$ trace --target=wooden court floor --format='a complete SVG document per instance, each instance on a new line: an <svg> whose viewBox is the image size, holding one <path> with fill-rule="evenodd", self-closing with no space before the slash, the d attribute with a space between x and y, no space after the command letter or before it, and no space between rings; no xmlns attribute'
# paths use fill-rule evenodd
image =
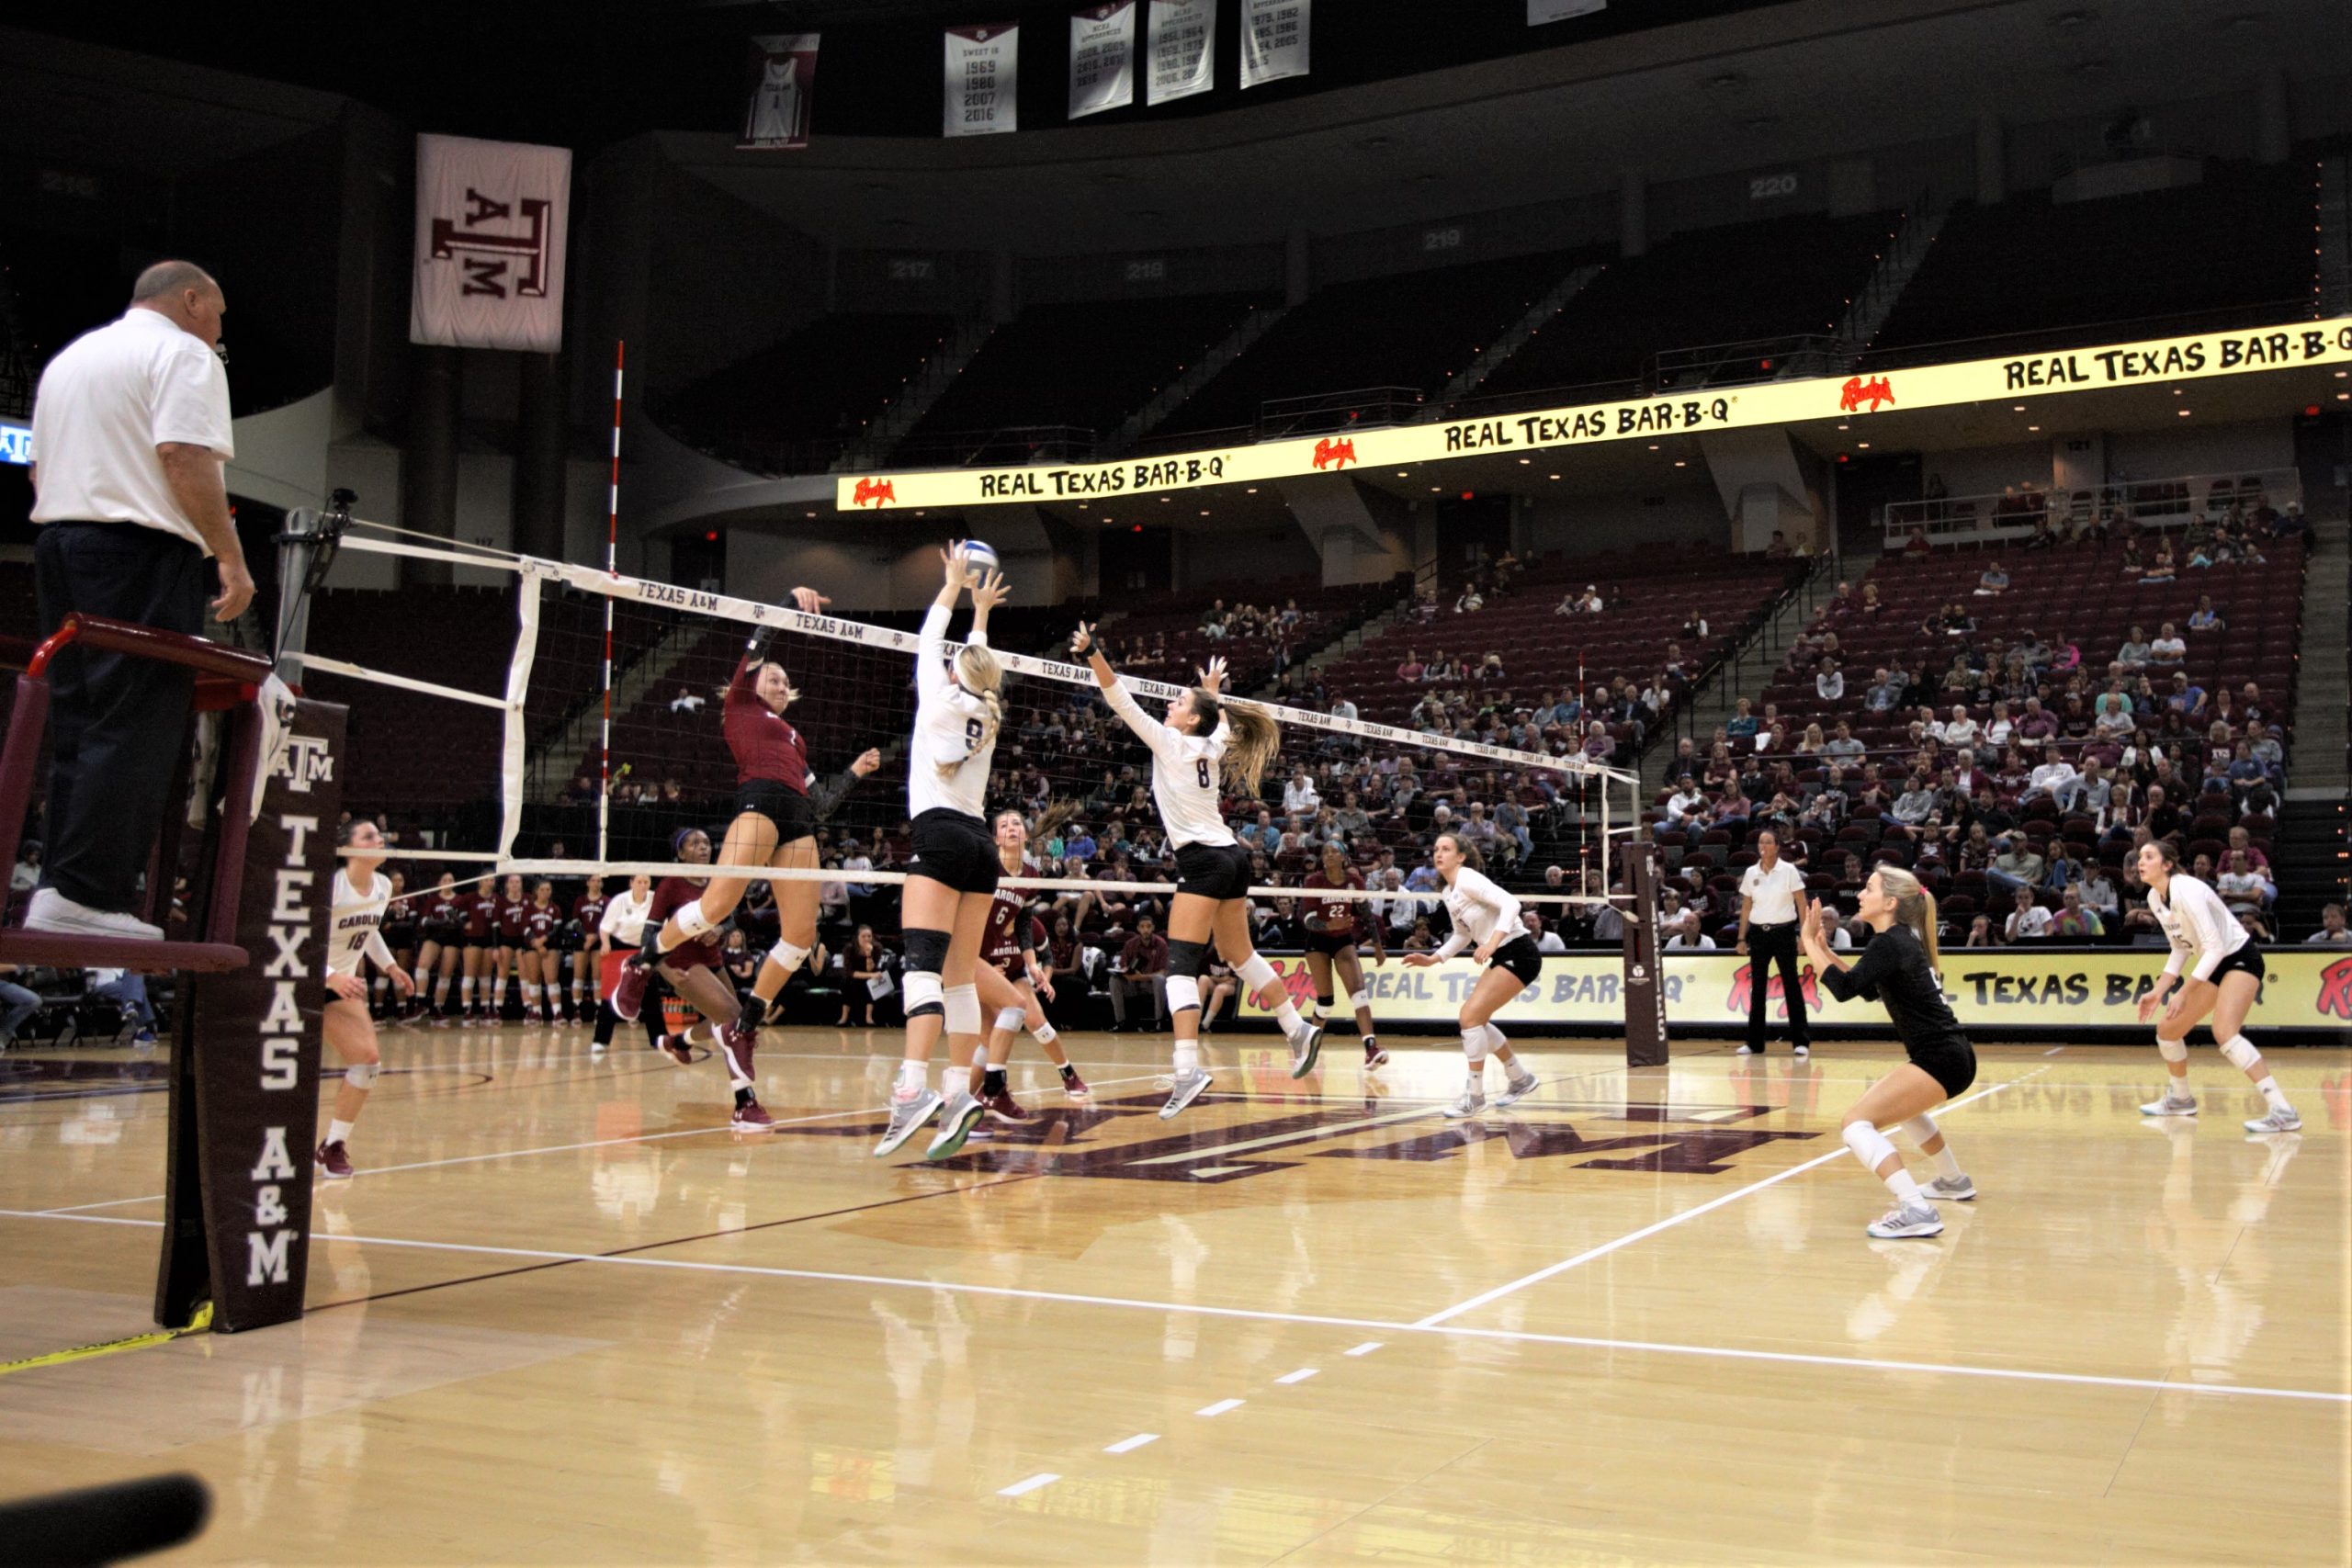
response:
<svg viewBox="0 0 2352 1568"><path fill-rule="evenodd" d="M1294 1084L1265 1036L1211 1041L1216 1091L1172 1124L1156 1119L1165 1036L1070 1037L1098 1100L1073 1110L1024 1044L1015 1079L1041 1120L939 1166L869 1157L898 1047L890 1035L771 1031L761 1052L762 1095L785 1127L757 1138L726 1132L723 1075L631 1048L594 1055L581 1032L390 1032L386 1073L352 1145L359 1179L323 1190L305 1322L0 1375L0 1495L186 1468L213 1485L216 1517L186 1560L334 1563L806 1562L828 1563L2343 1562L2352 1551L2352 1307L2346 1286L2352 1052L2279 1049L2270 1058L2306 1121L2301 1135L2249 1140L2238 1125L2260 1102L2207 1048L2194 1058L2204 1118L2152 1126L2134 1109L2159 1081L2152 1049L1997 1046L1945 1126L1981 1192L1934 1241L1871 1243L1861 1230L1886 1204L1838 1142L1838 1119L1892 1048L1831 1043L1806 1063L1680 1042L1671 1068L1628 1073L1616 1043L1536 1043L1527 1054L1547 1084L1527 1105L1464 1125L1438 1115L1460 1080L1459 1050L1414 1040L1369 1080L1340 1033L1317 1076ZM112 1055L68 1060L0 1056L0 1361L146 1328L164 1104Z"/></svg>

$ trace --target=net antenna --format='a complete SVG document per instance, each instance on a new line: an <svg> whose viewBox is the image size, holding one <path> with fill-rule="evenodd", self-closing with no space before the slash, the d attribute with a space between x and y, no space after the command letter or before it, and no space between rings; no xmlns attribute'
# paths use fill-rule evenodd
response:
<svg viewBox="0 0 2352 1568"><path fill-rule="evenodd" d="M600 861L609 857L613 683L614 599L608 595L603 605L602 703L596 853ZM608 531L605 570L617 579L617 514L623 419L625 340L616 340L614 379L608 501Z"/></svg>

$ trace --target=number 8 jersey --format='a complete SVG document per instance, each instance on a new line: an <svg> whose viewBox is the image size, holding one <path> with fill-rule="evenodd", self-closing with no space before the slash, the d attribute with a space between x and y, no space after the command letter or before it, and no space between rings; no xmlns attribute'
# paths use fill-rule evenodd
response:
<svg viewBox="0 0 2352 1568"><path fill-rule="evenodd" d="M1205 738L1181 733L1145 714L1121 680L1103 691L1108 704L1153 752L1153 792L1172 847L1200 844L1228 847L1238 842L1220 811L1220 764L1231 731L1221 717L1216 731Z"/></svg>

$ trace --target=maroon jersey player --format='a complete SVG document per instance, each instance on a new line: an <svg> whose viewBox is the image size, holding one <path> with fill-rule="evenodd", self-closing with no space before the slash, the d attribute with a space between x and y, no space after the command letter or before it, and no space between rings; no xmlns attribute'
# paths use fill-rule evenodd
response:
<svg viewBox="0 0 2352 1568"><path fill-rule="evenodd" d="M1039 998L1054 998L1050 970L1038 962L1035 951L1045 933L1028 908L1029 891L999 884L989 911L975 976L988 1028L984 1055L975 1055L973 1089L990 1121L1018 1124L1031 1116L1010 1094L1006 1066L1014 1034L1025 1026L1060 1073L1066 1095L1074 1102L1085 1103L1090 1092L1062 1047ZM1024 857L1029 829L1020 811L1005 810L994 818L995 840L1000 863L1006 875L1038 876L1037 863Z"/></svg>
<svg viewBox="0 0 2352 1568"><path fill-rule="evenodd" d="M1349 1000L1364 1049L1365 1067L1384 1066L1389 1056L1377 1043L1375 1027L1358 953L1359 943L1368 938L1374 943L1376 965L1386 959L1379 921L1365 919L1363 900L1343 897L1317 897L1318 890L1327 895L1364 891L1366 884L1340 845L1326 844L1320 865L1305 879L1306 962L1316 988L1320 1010L1328 1017L1334 1000L1334 971L1348 988Z"/></svg>
<svg viewBox="0 0 2352 1568"><path fill-rule="evenodd" d="M727 1068L735 1100L730 1126L740 1132L766 1132L775 1124L757 1099L753 1059L755 1037L734 1027L738 1006L735 990L721 966L722 938L713 931L679 942L659 955L656 967L664 983L700 1014L703 1021L684 1032L664 1034L661 1047L682 1064L691 1063L694 1044L712 1046ZM648 931L701 900L705 891L703 878L674 875L662 879L655 886L646 925ZM678 860L706 866L713 854L709 837L700 829L689 829L679 832L673 845Z"/></svg>

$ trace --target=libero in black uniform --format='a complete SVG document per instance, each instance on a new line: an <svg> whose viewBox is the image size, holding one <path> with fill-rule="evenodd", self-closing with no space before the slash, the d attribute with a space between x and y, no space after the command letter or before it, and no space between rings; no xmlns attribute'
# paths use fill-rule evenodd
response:
<svg viewBox="0 0 2352 1568"><path fill-rule="evenodd" d="M1977 1074L1973 1046L1947 1004L1937 971L1936 901L1908 871L1882 865L1872 874L1858 898L1859 916L1874 932L1851 967L1829 948L1825 913L1817 900L1808 905L1800 939L1824 986L1841 1002L1860 998L1883 1005L1909 1058L1875 1082L1844 1116L1843 1139L1866 1168L1886 1183L1897 1206L1867 1227L1869 1235L1881 1238L1931 1237L1944 1228L1932 1200L1971 1201L1976 1193L1928 1111L1968 1089ZM1898 1125L1936 1163L1939 1173L1924 1189L1905 1168L1898 1151L1881 1128Z"/></svg>

